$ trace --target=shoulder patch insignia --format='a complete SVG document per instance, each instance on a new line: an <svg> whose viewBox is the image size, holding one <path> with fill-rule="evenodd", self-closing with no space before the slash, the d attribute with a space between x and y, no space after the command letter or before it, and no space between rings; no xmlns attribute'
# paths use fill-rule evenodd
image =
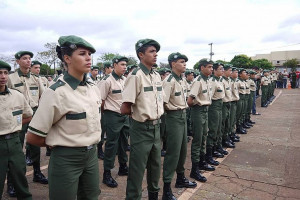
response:
<svg viewBox="0 0 300 200"><path fill-rule="evenodd" d="M49 87L51 89L55 91L58 87L65 85L67 83L62 82L64 81L59 80L58 81L54 83L54 84Z"/></svg>
<svg viewBox="0 0 300 200"><path fill-rule="evenodd" d="M137 70L140 70L140 67L137 68L132 71L132 75L137 75L135 74L139 71Z"/></svg>
<svg viewBox="0 0 300 200"><path fill-rule="evenodd" d="M173 77L173 75L170 75L167 81L168 82L170 82Z"/></svg>
<svg viewBox="0 0 300 200"><path fill-rule="evenodd" d="M109 75L107 75L102 79L105 80L111 75L107 74Z"/></svg>
<svg viewBox="0 0 300 200"><path fill-rule="evenodd" d="M198 76L197 81L200 81L201 80L201 76Z"/></svg>

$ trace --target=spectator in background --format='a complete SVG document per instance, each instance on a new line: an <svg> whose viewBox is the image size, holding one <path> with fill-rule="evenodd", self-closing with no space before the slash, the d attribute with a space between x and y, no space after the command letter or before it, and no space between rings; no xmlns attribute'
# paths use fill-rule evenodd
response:
<svg viewBox="0 0 300 200"><path fill-rule="evenodd" d="M283 74L281 72L278 74L277 87L278 88L283 88Z"/></svg>
<svg viewBox="0 0 300 200"><path fill-rule="evenodd" d="M288 73L286 69L285 68L282 74L283 76L283 88L287 88L287 82L289 74Z"/></svg>
<svg viewBox="0 0 300 200"><path fill-rule="evenodd" d="M299 79L300 75L300 72L296 71L296 88L299 88L300 78Z"/></svg>

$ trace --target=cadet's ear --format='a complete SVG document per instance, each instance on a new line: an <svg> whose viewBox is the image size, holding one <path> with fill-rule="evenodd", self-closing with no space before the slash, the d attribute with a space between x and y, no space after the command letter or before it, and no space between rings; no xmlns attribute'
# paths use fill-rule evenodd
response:
<svg viewBox="0 0 300 200"><path fill-rule="evenodd" d="M142 52L138 52L138 57L141 59L144 55Z"/></svg>
<svg viewBox="0 0 300 200"><path fill-rule="evenodd" d="M72 63L71 62L71 57L65 54L64 57L64 61L68 64Z"/></svg>

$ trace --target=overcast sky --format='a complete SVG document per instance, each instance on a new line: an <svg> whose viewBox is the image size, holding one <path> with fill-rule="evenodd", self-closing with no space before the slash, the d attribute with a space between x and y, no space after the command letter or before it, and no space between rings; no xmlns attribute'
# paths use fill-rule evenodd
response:
<svg viewBox="0 0 300 200"><path fill-rule="evenodd" d="M154 0L150 1L132 0L55 0L48 1L38 0L0 0L0 54L10 55L20 50L29 50L35 53L45 50L44 44L48 42L56 42L61 35L77 35L89 41L97 50L94 60L102 53L107 52L135 56L134 46L137 40L144 38L152 38L160 43L161 49L158 55L158 62L166 62L169 54L177 51L187 55L189 59L187 65L189 69L202 58L209 58L210 47L208 44L212 42L214 55L213 60L219 59L229 61L236 55L243 54L250 56L261 53L268 53L272 51L295 50L300 50L300 0L212 0L208 1L196 0Z"/></svg>

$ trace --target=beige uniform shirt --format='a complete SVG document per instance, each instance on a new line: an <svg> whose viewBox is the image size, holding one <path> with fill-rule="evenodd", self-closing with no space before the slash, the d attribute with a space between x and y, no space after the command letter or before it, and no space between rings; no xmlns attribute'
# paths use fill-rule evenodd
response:
<svg viewBox="0 0 300 200"><path fill-rule="evenodd" d="M49 82L47 78L45 77L40 77L42 81L45 88L49 87Z"/></svg>
<svg viewBox="0 0 300 200"><path fill-rule="evenodd" d="M1 93L0 94L0 114L0 135L3 135L15 132L16 131L20 131L22 127L22 120L23 114L26 118L32 116L33 112L28 103L25 99L24 95L17 91L12 89L8 89L7 86L5 92Z"/></svg>
<svg viewBox="0 0 300 200"><path fill-rule="evenodd" d="M8 87L14 89L15 89L22 93L29 104L31 108L37 107L39 103L39 100L44 90L44 86L42 82L41 78L35 76L30 73L26 75L22 75L22 73L19 68L14 73L9 75L8 83Z"/></svg>
<svg viewBox="0 0 300 200"><path fill-rule="evenodd" d="M273 80L276 81L278 80L278 74L277 73L273 73L272 76L273 76Z"/></svg>
<svg viewBox="0 0 300 200"><path fill-rule="evenodd" d="M122 93L124 89L124 86L126 78L123 76L119 77L114 71L110 75L106 76L103 80L103 82L100 86L101 97L105 102L104 106L104 110L108 110L116 112L121 114L120 108L122 103Z"/></svg>
<svg viewBox="0 0 300 200"><path fill-rule="evenodd" d="M130 74L128 76L125 82L124 90L122 94L123 102L128 102L133 103L131 108L132 114L132 118L137 121L141 122L145 122L147 120L155 120L159 119L164 112L163 103L163 91L161 78L159 74L151 69L150 72L141 62L138 67Z"/></svg>
<svg viewBox="0 0 300 200"><path fill-rule="evenodd" d="M237 81L237 79L235 79L231 78L231 85L232 97L232 101L238 101L240 99L239 94L239 85Z"/></svg>
<svg viewBox="0 0 300 200"><path fill-rule="evenodd" d="M254 79L249 79L250 91L256 91L256 85Z"/></svg>
<svg viewBox="0 0 300 200"><path fill-rule="evenodd" d="M211 82L212 94L211 92L212 98L212 100L216 100L223 99L225 96L224 86L222 82L223 77L217 77L213 75L214 76L210 77L209 81Z"/></svg>
<svg viewBox="0 0 300 200"><path fill-rule="evenodd" d="M189 81L185 79L187 87L187 98L189 96L192 83L192 81Z"/></svg>
<svg viewBox="0 0 300 200"><path fill-rule="evenodd" d="M232 100L232 94L231 83L231 79L226 77L223 77L222 82L224 86L225 95L223 99L221 100L224 102L231 102Z"/></svg>
<svg viewBox="0 0 300 200"><path fill-rule="evenodd" d="M201 73L200 74L192 83L190 92L190 96L194 98L194 105L205 106L211 105L212 101L211 100L211 94L210 96L211 90L211 86L209 81L207 77Z"/></svg>
<svg viewBox="0 0 300 200"><path fill-rule="evenodd" d="M50 146L83 147L98 143L100 141L101 131L100 118L101 98L99 89L92 83L88 83L84 81L81 82L67 73L58 79L56 83L46 89L40 101L40 105L29 125L29 131L42 137L46 137L46 144Z"/></svg>
<svg viewBox="0 0 300 200"><path fill-rule="evenodd" d="M236 81L239 93L240 94L246 94L247 93L246 88L246 82L245 81L238 78L237 81Z"/></svg>
<svg viewBox="0 0 300 200"><path fill-rule="evenodd" d="M269 82L270 83L274 82L273 81L273 76L271 74L268 76Z"/></svg>
<svg viewBox="0 0 300 200"><path fill-rule="evenodd" d="M261 82L262 82L264 86L268 86L268 85L270 82L268 77L264 76L261 78Z"/></svg>
<svg viewBox="0 0 300 200"><path fill-rule="evenodd" d="M246 94L250 94L250 84L249 79L248 79L244 81L246 86Z"/></svg>
<svg viewBox="0 0 300 200"><path fill-rule="evenodd" d="M163 83L163 87L165 95L164 98L165 106L166 110L179 110L186 109L188 106L186 100L186 94L187 88L186 81L177 75L173 72L167 76L164 80Z"/></svg>

